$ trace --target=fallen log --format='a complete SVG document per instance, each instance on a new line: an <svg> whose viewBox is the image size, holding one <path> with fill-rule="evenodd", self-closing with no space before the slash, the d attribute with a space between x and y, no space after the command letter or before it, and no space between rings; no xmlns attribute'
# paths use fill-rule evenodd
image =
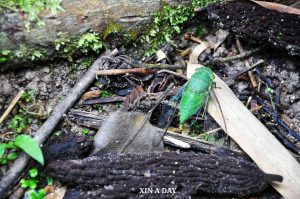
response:
<svg viewBox="0 0 300 199"><path fill-rule="evenodd" d="M188 197L193 195L206 193L227 196L243 196L260 192L272 181L281 182L283 177L265 173L252 163L231 157L224 157L204 154L165 152L161 153L153 153L140 155L126 154L109 154L92 156L82 160L60 161L55 161L49 164L46 169L46 173L71 187L95 193L88 196L82 196L79 198L129 198L133 197L146 198L152 198L152 196L167 198L176 198L180 196ZM175 191L162 193L162 192L144 193L143 189L154 189L152 191L163 188Z"/></svg>
<svg viewBox="0 0 300 199"><path fill-rule="evenodd" d="M175 5L190 3L192 1L169 0L165 1L159 0L117 0L107 1L89 0L91 1L79 0L75 1L71 0L63 0L61 5L64 11L60 11L54 15L48 10L42 11L39 16L46 25L42 27L32 26L29 32L24 25L24 19L21 12L11 11L0 14L0 50L9 50L13 52L19 51L23 54L36 51L48 56L38 57L42 61L52 59L56 52L54 43L58 39L63 39L59 36L63 33L68 39L84 34L88 32L102 34L108 26L110 21L118 25L123 33L133 33L138 36L151 22L151 14L156 11L160 10L163 2L169 3ZM1 70L5 69L16 64L26 63L31 59L19 58L10 61L4 65L0 66ZM120 42L120 35L115 35L115 38L109 38L109 40L115 40ZM22 51L26 48L26 52Z"/></svg>

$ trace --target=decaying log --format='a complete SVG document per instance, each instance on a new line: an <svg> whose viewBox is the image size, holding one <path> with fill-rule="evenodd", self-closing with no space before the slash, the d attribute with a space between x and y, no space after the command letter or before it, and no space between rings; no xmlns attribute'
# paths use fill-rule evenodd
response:
<svg viewBox="0 0 300 199"><path fill-rule="evenodd" d="M97 197L106 198L141 197L162 196L165 198L172 198L180 196L188 197L192 195L204 193L213 194L235 196L243 196L259 192L265 189L267 184L273 181L279 182L282 181L282 177L277 175L263 173L256 165L234 158L201 154L187 153L163 152L165 153L153 153L141 155L125 154L127 155L108 154L89 157L83 160L60 161L56 161L49 164L46 169L46 173L71 187L75 187L84 190L96 190L95 195L88 198ZM144 194L141 190L146 188L163 191L161 188L177 190L173 193L168 192L163 194L153 193Z"/></svg>
<svg viewBox="0 0 300 199"><path fill-rule="evenodd" d="M271 46L287 51L290 55L300 55L300 19L299 15L280 12L275 10L270 10L250 1L227 1L215 4L211 4L208 8L208 18L216 23L219 28L231 31L243 37L262 43L267 43Z"/></svg>
<svg viewBox="0 0 300 199"><path fill-rule="evenodd" d="M192 2L188 0L183 1L179 0L169 0L165 1L159 0L113 0L109 1L88 0L90 1L82 0L62 0L62 6L65 11L60 11L54 15L48 10L43 11L39 14L41 19L46 25L42 27L32 26L29 32L25 29L22 13L14 12L9 12L0 14L0 49L16 51L20 49L20 46L24 46L29 49L35 49L45 53L45 59L52 59L51 55L55 53L54 41L59 38L59 33L64 33L70 38L81 35L88 32L100 33L100 36L108 25L109 21L113 21L121 26L122 31L132 31L137 35L143 31L151 22L151 14L161 8L162 2L170 3L172 5L186 4ZM11 60L10 66L21 61L23 60ZM2 65L0 68L1 69L10 65ZM110 39L115 39L117 40L119 36Z"/></svg>

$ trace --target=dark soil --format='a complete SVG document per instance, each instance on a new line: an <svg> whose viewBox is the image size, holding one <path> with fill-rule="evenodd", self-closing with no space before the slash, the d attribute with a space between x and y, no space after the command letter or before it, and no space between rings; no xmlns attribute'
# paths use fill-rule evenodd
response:
<svg viewBox="0 0 300 199"><path fill-rule="evenodd" d="M216 23L219 28L232 31L234 33L262 43L267 43L280 49L284 49L292 55L300 55L300 16L295 14L282 13L274 10L267 9L250 1L231 1L214 4L208 7L208 18Z"/></svg>

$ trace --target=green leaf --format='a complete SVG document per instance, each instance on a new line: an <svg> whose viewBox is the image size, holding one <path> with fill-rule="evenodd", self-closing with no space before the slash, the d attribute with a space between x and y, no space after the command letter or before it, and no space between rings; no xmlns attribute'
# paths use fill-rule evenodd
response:
<svg viewBox="0 0 300 199"><path fill-rule="evenodd" d="M30 156L41 164L44 165L44 159L42 151L39 145L36 140L27 135L18 135L15 141L15 145L19 148L23 150L25 152Z"/></svg>
<svg viewBox="0 0 300 199"><path fill-rule="evenodd" d="M44 189L40 189L37 193L35 190L30 190L29 193L29 199L44 199L46 195L46 191Z"/></svg>
<svg viewBox="0 0 300 199"><path fill-rule="evenodd" d="M7 144L3 143L1 143L0 146L0 155L3 155L5 152L7 148Z"/></svg>
<svg viewBox="0 0 300 199"><path fill-rule="evenodd" d="M1 156L0 154L0 164L4 164L3 165L7 163L8 159L7 160L7 155L6 154L2 154Z"/></svg>
<svg viewBox="0 0 300 199"><path fill-rule="evenodd" d="M53 178L51 177L47 177L47 185L53 185Z"/></svg>
<svg viewBox="0 0 300 199"><path fill-rule="evenodd" d="M21 183L21 187L26 188L35 189L37 186L38 180L36 179L23 179L19 182Z"/></svg>
<svg viewBox="0 0 300 199"><path fill-rule="evenodd" d="M29 170L29 175L31 178L35 178L38 174L38 169L37 168L33 168Z"/></svg>
<svg viewBox="0 0 300 199"><path fill-rule="evenodd" d="M13 160L17 158L18 157L18 153L14 152L10 153L7 155L8 160Z"/></svg>

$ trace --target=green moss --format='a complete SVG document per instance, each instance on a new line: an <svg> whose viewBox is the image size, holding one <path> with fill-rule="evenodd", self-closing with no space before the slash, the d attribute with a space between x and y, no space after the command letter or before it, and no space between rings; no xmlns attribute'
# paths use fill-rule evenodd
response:
<svg viewBox="0 0 300 199"><path fill-rule="evenodd" d="M181 29L183 25L191 19L194 15L194 9L198 7L202 7L206 6L211 3L218 1L216 0L193 0L191 5L186 7L181 5L173 7L167 4L163 5L162 9L152 15L153 19L153 24L149 31L146 35L142 36L140 41L144 44L152 44L147 48L149 49L145 52L145 56L148 56L158 50L162 44L166 42L174 44L171 38L176 34L181 33Z"/></svg>
<svg viewBox="0 0 300 199"><path fill-rule="evenodd" d="M94 33L86 33L82 35L81 35L78 40L76 46L76 48L80 50L82 53L86 54L90 51L92 51L98 53L104 46L98 34Z"/></svg>
<svg viewBox="0 0 300 199"><path fill-rule="evenodd" d="M109 22L105 29L104 30L102 34L103 34L103 39L105 40L109 35L119 33L121 30L121 25L117 23L112 20L109 20Z"/></svg>
<svg viewBox="0 0 300 199"><path fill-rule="evenodd" d="M140 31L134 28L132 29L131 29L127 31L123 34L123 38L124 38L125 45L127 44L131 44L131 42L135 42L138 38L140 34Z"/></svg>

